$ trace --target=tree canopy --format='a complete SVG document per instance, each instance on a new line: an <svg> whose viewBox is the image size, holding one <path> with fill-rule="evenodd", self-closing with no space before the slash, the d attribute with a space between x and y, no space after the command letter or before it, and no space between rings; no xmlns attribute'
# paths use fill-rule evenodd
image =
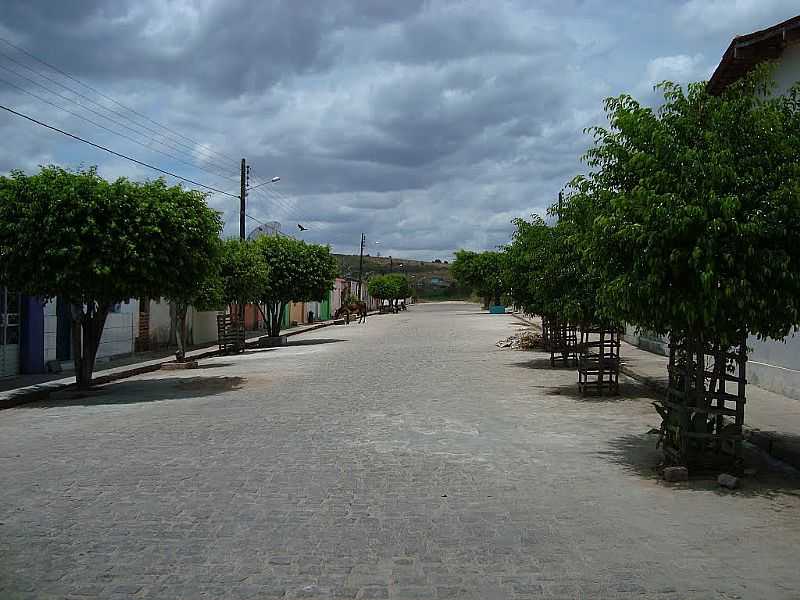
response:
<svg viewBox="0 0 800 600"><path fill-rule="evenodd" d="M264 236L257 239L255 245L264 258L269 270L269 284L259 299L267 306L270 336L279 336L282 312L288 302L317 301L323 299L332 287L338 271L338 263L331 254L328 246L311 244L285 236Z"/></svg>
<svg viewBox="0 0 800 600"><path fill-rule="evenodd" d="M248 303L256 303L269 288L270 280L270 271L265 257L257 243L252 240L242 240L234 238L223 240L220 266L221 296L224 304L236 304L241 307Z"/></svg>
<svg viewBox="0 0 800 600"><path fill-rule="evenodd" d="M589 253L585 253L586 237L591 226L593 217L589 207L578 197L573 196L549 208L549 214L558 219L551 227L541 217L534 215L530 221L515 219L516 230L511 242L506 248L506 279L509 283L509 296L528 313L541 315L576 324L600 324L606 321L600 311L597 301L597 293L600 282Z"/></svg>
<svg viewBox="0 0 800 600"><path fill-rule="evenodd" d="M372 297L384 300L399 300L407 298L411 296L411 287L406 277L402 274L395 273L375 276L368 281L368 292Z"/></svg>
<svg viewBox="0 0 800 600"><path fill-rule="evenodd" d="M0 263L4 282L18 291L47 299L60 297L73 306L73 353L79 387L89 386L98 346L107 315L112 306L130 298L143 297L187 297L196 292L197 284L213 266L221 223L219 215L206 205L204 193L168 186L161 180L138 184L123 178L110 183L102 179L93 168L73 172L50 165L32 176L14 170L10 176L0 178Z"/></svg>
<svg viewBox="0 0 800 600"><path fill-rule="evenodd" d="M717 96L710 95L703 84L691 84L685 89L669 82L661 85L665 103L655 112L626 95L607 100L606 109L610 127L593 129L595 143L585 157L593 172L573 182L574 195L594 213L591 231L585 238L587 253L597 259L594 264L600 283L598 294L602 309L615 317L661 334L702 337L727 345L740 344L748 332L764 337L782 338L800 322L800 247L795 238L800 225L800 102L797 85L782 96L771 96L771 72L761 67Z"/></svg>
<svg viewBox="0 0 800 600"><path fill-rule="evenodd" d="M506 290L506 284L504 278L507 272L505 264L507 258L504 252L491 251L477 252L462 249L455 252L455 259L450 266L451 273L461 287L471 290L482 298L500 305L500 297Z"/></svg>

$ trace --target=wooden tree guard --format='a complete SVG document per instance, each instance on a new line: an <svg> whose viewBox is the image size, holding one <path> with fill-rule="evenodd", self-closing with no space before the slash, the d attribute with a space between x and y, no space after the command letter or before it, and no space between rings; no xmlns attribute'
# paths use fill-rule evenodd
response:
<svg viewBox="0 0 800 600"><path fill-rule="evenodd" d="M245 334L243 322L233 320L230 314L217 315L217 325L218 331L219 349L222 354L232 354L244 352L245 347Z"/></svg>
<svg viewBox="0 0 800 600"><path fill-rule="evenodd" d="M561 360L564 365L577 366L578 361L577 354L578 345L577 340L577 327L573 324L567 322L563 322L557 319L551 318L549 322L549 347L551 356L550 358L551 366L555 366L556 360Z"/></svg>
<svg viewBox="0 0 800 600"><path fill-rule="evenodd" d="M542 332L542 348L546 351L550 351L551 348L550 343L550 317L543 315L541 316Z"/></svg>
<svg viewBox="0 0 800 600"><path fill-rule="evenodd" d="M591 325L581 327L579 350L578 371L578 385L581 395L617 395L619 391L620 343L620 328Z"/></svg>
<svg viewBox="0 0 800 600"><path fill-rule="evenodd" d="M666 398L655 406L662 417L661 437L667 463L702 469L737 468L741 466L746 377L746 343L734 348L723 348L694 339L672 339L670 340L669 383Z"/></svg>

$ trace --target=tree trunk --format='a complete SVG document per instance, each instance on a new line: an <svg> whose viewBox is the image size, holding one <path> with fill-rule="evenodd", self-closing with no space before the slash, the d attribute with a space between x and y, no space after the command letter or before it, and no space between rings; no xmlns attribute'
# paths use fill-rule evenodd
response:
<svg viewBox="0 0 800 600"><path fill-rule="evenodd" d="M268 318L265 314L261 303L257 301L256 305L262 318L262 320L265 326L269 329L270 320Z"/></svg>
<svg viewBox="0 0 800 600"><path fill-rule="evenodd" d="M277 302L271 302L267 303L267 310L269 318L268 325L268 332L270 337L278 337L280 334L281 319L284 305L284 303L279 301Z"/></svg>
<svg viewBox="0 0 800 600"><path fill-rule="evenodd" d="M109 306L105 305L96 307L91 303L85 313L80 305L73 305L72 314L73 351L77 386L79 390L84 391L88 390L90 386L98 349L109 310Z"/></svg>
<svg viewBox="0 0 800 600"><path fill-rule="evenodd" d="M83 364L82 341L82 323L84 318L83 307L74 303L71 307L71 333L72 355L74 363L74 368L76 376L76 382L79 389L84 389L89 386L83 383Z"/></svg>
<svg viewBox="0 0 800 600"><path fill-rule="evenodd" d="M188 306L177 303L175 312L176 318L176 338L177 343L176 360L180 362L185 360L187 332L186 321Z"/></svg>

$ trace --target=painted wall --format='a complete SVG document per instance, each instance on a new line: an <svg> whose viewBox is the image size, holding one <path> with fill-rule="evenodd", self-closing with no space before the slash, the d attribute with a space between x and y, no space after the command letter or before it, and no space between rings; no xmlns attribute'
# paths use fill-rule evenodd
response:
<svg viewBox="0 0 800 600"><path fill-rule="evenodd" d="M169 341L169 337L171 322L169 307L169 302L162 300L150 300L150 312L149 316L150 322L149 326L150 344L151 349L166 346Z"/></svg>
<svg viewBox="0 0 800 600"><path fill-rule="evenodd" d="M43 306L44 318L44 358L45 362L56 359L56 329L57 325L56 310L56 300L50 300Z"/></svg>
<svg viewBox="0 0 800 600"><path fill-rule="evenodd" d="M193 312L191 321L192 343L196 345L216 343L218 339L216 318L219 313L216 311L206 311L202 312Z"/></svg>
<svg viewBox="0 0 800 600"><path fill-rule="evenodd" d="M138 330L138 323L139 301L135 299L118 305L117 310L108 315L99 346L97 358L108 358L133 353L135 336Z"/></svg>
<svg viewBox="0 0 800 600"><path fill-rule="evenodd" d="M21 329L19 352L19 373L40 373L45 371L44 354L44 315L42 298L22 296Z"/></svg>
<svg viewBox="0 0 800 600"><path fill-rule="evenodd" d="M781 94L785 92L795 83L800 80L800 43L786 48L782 54L777 66L774 76L776 83L776 93Z"/></svg>
<svg viewBox="0 0 800 600"><path fill-rule="evenodd" d="M116 311L108 315L98 349L97 358L100 359L129 354L133 353L135 336L138 330L138 317L139 305L138 300L132 300L118 306ZM56 333L57 321L55 300L50 300L43 306L44 316L44 361L56 360Z"/></svg>

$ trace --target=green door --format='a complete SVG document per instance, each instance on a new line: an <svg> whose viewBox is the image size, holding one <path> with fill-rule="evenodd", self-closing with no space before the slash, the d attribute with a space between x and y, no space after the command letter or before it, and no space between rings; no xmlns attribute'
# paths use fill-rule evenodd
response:
<svg viewBox="0 0 800 600"><path fill-rule="evenodd" d="M326 298L322 302L320 306L320 319L325 320L329 320L331 317L331 313L330 309L331 305L331 294L334 292L329 292Z"/></svg>

